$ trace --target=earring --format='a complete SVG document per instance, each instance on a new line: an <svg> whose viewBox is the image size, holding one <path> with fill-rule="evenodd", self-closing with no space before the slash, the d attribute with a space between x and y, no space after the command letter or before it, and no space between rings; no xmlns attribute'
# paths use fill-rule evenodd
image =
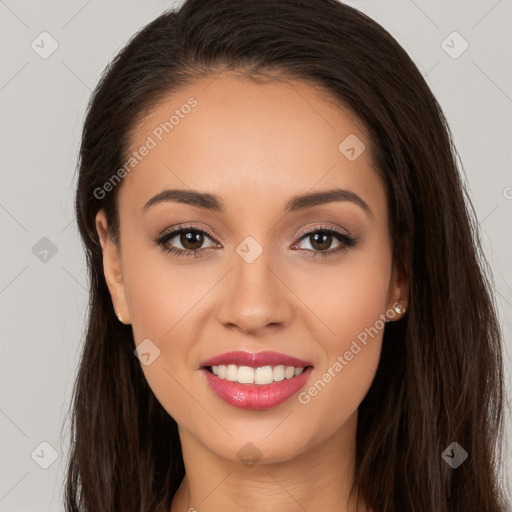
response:
<svg viewBox="0 0 512 512"><path fill-rule="evenodd" d="M399 303L394 306L394 311L398 314L402 314L406 312L407 310Z"/></svg>
<svg viewBox="0 0 512 512"><path fill-rule="evenodd" d="M119 311L117 311L116 315L119 321L124 324L123 320L122 319L121 315Z"/></svg>

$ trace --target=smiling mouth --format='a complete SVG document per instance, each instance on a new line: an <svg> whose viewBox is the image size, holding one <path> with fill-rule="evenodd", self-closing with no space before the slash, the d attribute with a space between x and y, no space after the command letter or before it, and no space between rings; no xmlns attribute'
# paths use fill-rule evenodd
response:
<svg viewBox="0 0 512 512"><path fill-rule="evenodd" d="M306 369L313 366L309 365L303 367L299 367L283 365L270 366L270 365L253 368L254 367L232 364L226 365L203 366L203 368L220 379L228 381L237 382L241 384L248 384L265 385L292 379L298 376Z"/></svg>

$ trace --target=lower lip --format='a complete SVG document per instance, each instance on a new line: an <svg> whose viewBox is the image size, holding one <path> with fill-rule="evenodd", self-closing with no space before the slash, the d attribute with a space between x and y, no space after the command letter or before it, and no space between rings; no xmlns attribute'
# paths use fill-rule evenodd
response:
<svg viewBox="0 0 512 512"><path fill-rule="evenodd" d="M245 409L258 410L271 408L279 405L284 402L297 392L303 387L314 368L310 366L304 370L301 374L290 379L263 385L251 384L241 384L236 381L229 381L218 377L206 369L202 368L201 371L208 384L215 393L223 400L232 406Z"/></svg>

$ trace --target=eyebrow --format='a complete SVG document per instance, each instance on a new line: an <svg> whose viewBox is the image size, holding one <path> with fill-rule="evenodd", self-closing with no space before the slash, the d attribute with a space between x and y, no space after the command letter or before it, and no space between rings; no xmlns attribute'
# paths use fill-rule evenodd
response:
<svg viewBox="0 0 512 512"><path fill-rule="evenodd" d="M372 217L372 211L366 202L359 196L353 192L345 189L336 188L334 189L299 195L292 197L285 205L284 212L288 213L305 210L312 207L329 203L347 201L357 205L366 212L368 216ZM144 211L157 204L167 202L174 202L188 204L208 210L223 213L225 212L222 199L217 195L192 190L176 189L169 189L161 192L154 196L144 205L143 210Z"/></svg>

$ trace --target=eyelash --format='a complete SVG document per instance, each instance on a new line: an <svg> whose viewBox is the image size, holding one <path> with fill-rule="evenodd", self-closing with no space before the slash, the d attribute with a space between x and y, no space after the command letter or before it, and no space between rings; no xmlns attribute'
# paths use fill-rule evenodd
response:
<svg viewBox="0 0 512 512"><path fill-rule="evenodd" d="M183 249L177 249L166 245L169 240L180 234L190 232L206 234L210 238L215 241L215 239L211 233L195 226L182 226L169 232L164 234L155 240L155 244L160 247L164 251L180 258L192 258L203 257L205 253L211 252L215 248L209 248L193 250ZM316 251L308 249L302 249L302 251L313 252L315 257L324 258L336 254L356 245L358 239L329 227L320 226L301 235L299 242L311 235L315 234L319 232L326 234L333 235L343 244L334 250Z"/></svg>

